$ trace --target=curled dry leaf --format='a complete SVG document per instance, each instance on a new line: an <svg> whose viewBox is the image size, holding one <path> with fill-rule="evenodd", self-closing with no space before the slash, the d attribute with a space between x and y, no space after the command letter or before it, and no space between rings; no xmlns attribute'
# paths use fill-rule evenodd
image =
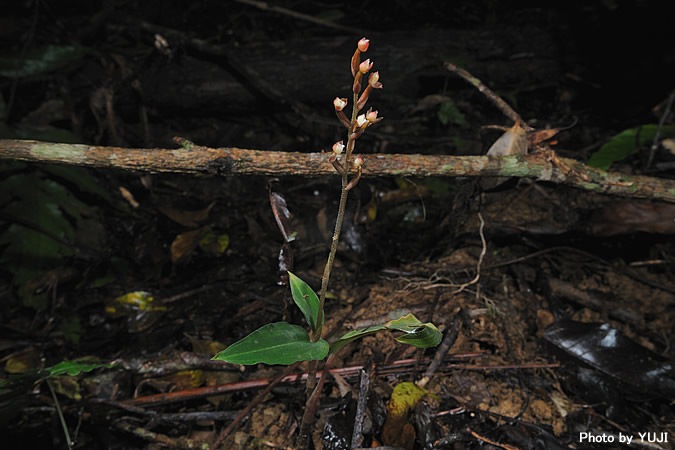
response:
<svg viewBox="0 0 675 450"><path fill-rule="evenodd" d="M520 122L518 119L514 125L514 126L505 131L499 139L492 144L487 154L489 156L526 155L528 148L527 132L520 126Z"/></svg>
<svg viewBox="0 0 675 450"><path fill-rule="evenodd" d="M286 242L290 242L294 240L297 234L291 228L291 214L287 206L285 198L281 195L275 192L270 192L269 197L272 210L277 224Z"/></svg>
<svg viewBox="0 0 675 450"><path fill-rule="evenodd" d="M506 130L492 145L488 151L487 156L499 156L522 155L527 154L528 144L527 133L520 125L520 120L517 120L513 127ZM485 191L489 191L503 185L510 178L502 177L482 177L479 182L481 188Z"/></svg>

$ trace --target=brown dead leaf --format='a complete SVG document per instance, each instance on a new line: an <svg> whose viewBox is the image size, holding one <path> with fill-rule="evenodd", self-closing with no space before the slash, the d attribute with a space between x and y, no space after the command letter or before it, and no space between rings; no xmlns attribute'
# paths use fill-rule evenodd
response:
<svg viewBox="0 0 675 450"><path fill-rule="evenodd" d="M536 130L529 133L527 135L528 148L532 149L538 144L542 142L546 141L550 139L559 133L560 129L550 129Z"/></svg>
<svg viewBox="0 0 675 450"><path fill-rule="evenodd" d="M159 211L161 212L175 222L186 227L193 228L197 227L208 219L208 215L216 202L212 202L205 208L199 210L191 211L181 210L168 207L158 207Z"/></svg>
<svg viewBox="0 0 675 450"><path fill-rule="evenodd" d="M179 234L174 240L171 245L171 259L173 264L189 257L198 245L200 241L210 230L210 226L205 226L198 229Z"/></svg>
<svg viewBox="0 0 675 450"><path fill-rule="evenodd" d="M519 119L513 126L502 134L499 139L492 144L487 154L489 156L527 155L528 144L527 133L520 125Z"/></svg>

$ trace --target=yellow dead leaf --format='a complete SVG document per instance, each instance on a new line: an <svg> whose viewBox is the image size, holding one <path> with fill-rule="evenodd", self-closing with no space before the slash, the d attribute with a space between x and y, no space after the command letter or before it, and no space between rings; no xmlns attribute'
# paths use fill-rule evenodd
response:
<svg viewBox="0 0 675 450"><path fill-rule="evenodd" d="M225 348L225 345L217 341L205 339L197 339L185 333L183 334L190 340L192 347L194 353L198 355L205 356L211 356L217 353Z"/></svg>
<svg viewBox="0 0 675 450"><path fill-rule="evenodd" d="M123 315L132 311L165 311L168 309L164 306L157 306L153 304L154 298L151 293L144 291L134 291L118 297L108 304L106 306L106 312L112 316Z"/></svg>
<svg viewBox="0 0 675 450"><path fill-rule="evenodd" d="M415 429L408 421L409 414L415 407L420 400L427 395L434 396L422 388L413 383L407 382L403 382L398 384L394 389L390 400L387 405L387 417L384 424L382 434L382 440L385 445L395 446L407 449L412 449L415 439Z"/></svg>
<svg viewBox="0 0 675 450"><path fill-rule="evenodd" d="M121 296L106 302L105 313L113 317L125 317L130 330L137 332L146 329L157 321L167 310L167 306L157 305L154 302L154 298L149 292L141 291L136 291Z"/></svg>
<svg viewBox="0 0 675 450"><path fill-rule="evenodd" d="M40 368L40 353L35 348L31 347L24 351L13 356L8 359L5 364L5 372L13 374L23 373L30 369L36 369Z"/></svg>
<svg viewBox="0 0 675 450"><path fill-rule="evenodd" d="M52 387L56 392L74 400L81 400L82 398L80 391L80 386L77 377L73 376L64 375L50 378L49 382L52 386Z"/></svg>
<svg viewBox="0 0 675 450"><path fill-rule="evenodd" d="M229 236L226 234L217 235L214 233L210 232L199 241L199 247L206 253L213 256L218 256L222 255L229 245Z"/></svg>

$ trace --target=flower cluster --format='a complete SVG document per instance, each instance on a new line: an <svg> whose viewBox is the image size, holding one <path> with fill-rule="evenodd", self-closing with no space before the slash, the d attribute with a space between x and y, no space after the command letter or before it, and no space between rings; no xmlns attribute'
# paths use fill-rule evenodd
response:
<svg viewBox="0 0 675 450"><path fill-rule="evenodd" d="M369 59L361 61L361 54L368 50L370 41L363 37L358 43L351 60L351 71L353 78L353 105L351 121L343 111L348 104L347 98L336 97L332 102L337 116L340 121L349 131L347 145L342 141L336 142L332 148L333 154L331 162L339 173L346 175L345 167L336 159L346 150L345 160L349 161L354 147L355 140L359 138L368 127L382 120L378 115L378 111L369 108L366 113L359 114L366 104L373 89L381 89L383 84L379 82L379 72L374 72L369 75L364 90L362 85L366 75L371 71L374 63ZM362 170L363 160L362 156L357 156L352 162L347 162L348 166L357 169L357 174L348 184L349 189L353 188L359 180Z"/></svg>

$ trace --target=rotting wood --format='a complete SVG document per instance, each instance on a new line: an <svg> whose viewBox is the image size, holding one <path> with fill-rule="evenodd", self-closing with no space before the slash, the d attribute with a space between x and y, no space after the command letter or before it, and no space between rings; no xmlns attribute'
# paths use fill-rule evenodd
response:
<svg viewBox="0 0 675 450"><path fill-rule="evenodd" d="M194 145L190 148L162 149L150 149L107 147L22 140L0 140L0 159L52 164L56 164L157 173L181 173L197 175L239 175L304 176L311 177L337 174L329 159L332 153L308 153L253 150L234 148L211 148ZM552 164L543 154L530 154L500 157L405 154L380 154L362 155L365 159L363 177L387 176L450 177L506 176L531 178L570 186L589 191L626 197L659 200L675 203L675 181L645 176L633 176L591 168L576 160L560 158L561 162L572 170L564 173Z"/></svg>

